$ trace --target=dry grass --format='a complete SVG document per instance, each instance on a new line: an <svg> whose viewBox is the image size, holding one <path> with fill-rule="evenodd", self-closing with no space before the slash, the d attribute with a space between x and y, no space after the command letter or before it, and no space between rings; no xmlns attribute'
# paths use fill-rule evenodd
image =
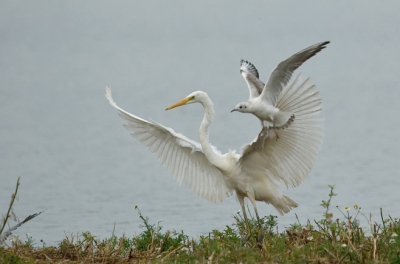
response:
<svg viewBox="0 0 400 264"><path fill-rule="evenodd" d="M326 210L322 220L307 223L303 226L299 221L283 232L277 232L276 216L267 216L262 219L262 229L259 228L255 219L251 218L250 223L251 235L246 239L246 229L241 213L234 216L236 224L227 227L222 231L214 230L207 236L202 236L196 240L191 239L182 232L169 231L163 232L161 227L150 224L148 218L144 217L138 208L139 216L143 223L143 232L133 238L119 237L114 236L101 241L88 232L75 237L66 237L57 247L33 247L34 241L30 237L24 242L14 237L10 245L0 245L0 263L165 263L289 263L400 263L400 224L398 220L389 217L385 219L381 210L379 223L375 222L371 215L367 217L361 213L361 208L354 206L352 215L349 210L338 210L340 218L334 218L330 207L331 199L335 196L332 185L328 199L321 204ZM365 229L361 228L358 219L361 215L369 222L369 228ZM264 235L261 243L257 242L257 238L260 233Z"/></svg>

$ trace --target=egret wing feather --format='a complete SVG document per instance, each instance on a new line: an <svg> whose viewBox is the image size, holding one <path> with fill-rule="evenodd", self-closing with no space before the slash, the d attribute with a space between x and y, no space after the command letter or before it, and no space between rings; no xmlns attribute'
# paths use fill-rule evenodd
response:
<svg viewBox="0 0 400 264"><path fill-rule="evenodd" d="M309 79L301 83L301 73L292 84L286 87L280 95L275 106L283 111L293 112L296 116L295 121L285 130L278 130L270 129L267 133L278 133L279 139L269 137L264 139L262 138L257 138L251 143L245 146L242 151L242 156L240 160L243 169L252 175L265 175L271 183L279 182L283 182L287 187L299 185L311 171L319 150L322 144L323 132L323 120L320 115L322 108L322 103L315 85L311 84ZM313 103L308 104L304 104L305 101Z"/></svg>
<svg viewBox="0 0 400 264"><path fill-rule="evenodd" d="M282 90L288 83L294 71L306 61L310 58L314 56L323 49L331 42L327 41L325 42L319 43L311 46L293 55L287 59L278 64L276 68L272 71L268 80L264 87L262 94L261 92L262 100L267 102L271 105L275 105L277 99Z"/></svg>
<svg viewBox="0 0 400 264"><path fill-rule="evenodd" d="M198 142L191 140L183 135L175 132L174 130L153 121L148 121L134 115L120 108L114 101L111 94L111 87L106 87L106 97L112 106L117 109L120 116L126 122L124 125L127 130L131 132L131 135L139 141L158 157L162 164L168 168L179 183L183 182L199 196L214 203L223 201L228 196L233 192L226 186L222 173L208 161L204 154L201 146Z"/></svg>

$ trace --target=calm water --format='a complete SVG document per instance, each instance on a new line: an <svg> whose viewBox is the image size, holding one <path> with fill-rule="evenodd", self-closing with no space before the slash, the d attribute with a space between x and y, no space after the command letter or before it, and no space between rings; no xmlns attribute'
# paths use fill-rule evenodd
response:
<svg viewBox="0 0 400 264"><path fill-rule="evenodd" d="M399 216L400 180L398 169L400 146L398 139L400 124L398 99L400 95L399 60L400 29L399 4L396 0L381 5L364 1L326 5L314 0L296 5L273 2L260 2L233 4L229 1L204 1L200 3L147 1L112 4L98 1L86 2L12 2L2 3L0 14L0 192L0 214L5 213L18 176L21 176L21 186L14 210L20 220L33 213L48 210L15 232L24 237L27 232L38 242L41 238L48 244L56 244L67 235L88 231L102 238L109 237L114 227L117 235L140 233L140 221L135 205L154 223L160 222L164 229L183 230L194 238L234 222L232 216L241 208L233 196L224 203L215 205L199 198L184 186L180 186L149 151L129 135L115 111L104 98L105 86L111 84L115 101L123 108L143 118L151 118L198 141L198 127L202 117L201 105L195 105L166 112L165 107L196 90L206 91L214 102L216 110L215 124L211 128L211 141L223 152L240 147L254 138L259 129L259 121L252 116L229 112L238 102L247 99L248 91L239 73L239 59L247 59L257 66L264 82L276 64L299 50L321 41L331 40L329 47L302 66L300 70L318 86L324 102L325 130L324 144L313 170L302 186L284 192L301 206L279 219L281 229L296 221L295 212L304 224L307 218L318 219L322 216L321 200L328 198L328 184L335 184L337 195L332 204L341 208L357 203L365 214L378 218L379 208L383 206L385 215ZM277 214L273 207L258 203L260 214ZM342 216L334 209L335 217Z"/></svg>

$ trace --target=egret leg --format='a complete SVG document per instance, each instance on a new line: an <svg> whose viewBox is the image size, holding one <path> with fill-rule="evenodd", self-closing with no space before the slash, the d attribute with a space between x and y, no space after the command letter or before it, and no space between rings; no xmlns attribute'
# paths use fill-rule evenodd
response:
<svg viewBox="0 0 400 264"><path fill-rule="evenodd" d="M249 193L247 193L248 197L250 200L253 206L257 219L258 224L260 229L261 229L262 225L261 227L261 224L258 212L256 205L256 201L255 200L254 195L253 195Z"/></svg>
<svg viewBox="0 0 400 264"><path fill-rule="evenodd" d="M244 242L243 240L243 244L245 244L250 236L251 232L251 231L248 218L245 210L244 201L244 196L241 196L243 195L237 193L237 196L242 209L243 215L245 220L246 232L247 233Z"/></svg>
<svg viewBox="0 0 400 264"><path fill-rule="evenodd" d="M262 227L260 219L256 205L256 202L254 196L252 194L248 193L248 196L251 201L256 215L259 228L259 232L258 234L257 241L260 247L261 247L261 243L263 239L264 236L262 231Z"/></svg>

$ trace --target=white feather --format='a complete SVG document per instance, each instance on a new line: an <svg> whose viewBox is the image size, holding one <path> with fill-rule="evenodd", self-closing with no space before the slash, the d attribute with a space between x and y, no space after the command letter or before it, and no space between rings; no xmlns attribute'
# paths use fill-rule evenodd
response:
<svg viewBox="0 0 400 264"><path fill-rule="evenodd" d="M244 147L241 160L242 166L255 175L263 174L263 172L268 170L272 173L264 174L266 176L285 183L286 186L297 186L303 181L310 172L313 166L319 150L322 144L323 132L323 120L320 115L322 108L322 101L316 91L316 87L310 84L309 78L303 83L299 85L301 73L296 79L292 85L286 87L281 94L277 101L277 107L285 111L292 111L296 116L295 121L285 130L276 131L280 139L270 138L257 140L251 144ZM311 104L303 104L304 101L314 102ZM272 128L268 133L276 133Z"/></svg>
<svg viewBox="0 0 400 264"><path fill-rule="evenodd" d="M157 123L148 121L129 113L117 106L112 97L111 92L111 87L106 87L106 97L112 106L118 110L120 116L126 121L125 128L130 131L132 136L138 140L157 156L161 163L169 169L179 183L183 182L199 196L214 203L219 202L223 202L226 197L230 195L231 191L225 187L223 177L220 171L210 164L203 152L200 144L191 140L169 128ZM199 178L207 179L207 181L197 182Z"/></svg>
<svg viewBox="0 0 400 264"><path fill-rule="evenodd" d="M241 73L246 82L250 92L250 97L248 101L240 103L231 111L236 111L244 113L251 113L260 119L263 127L268 127L273 126L279 129L284 129L290 126L290 125L296 117L292 108L293 107L286 107L285 102L281 102L280 106L277 105L277 100L281 95L282 91L288 83L294 71L310 58L314 56L328 45L330 41L326 41L311 46L295 54L278 64L275 69L271 72L269 78L264 87L261 87L262 82L258 78L258 72L254 65L249 62L242 60L241 69L240 67ZM301 94L286 98L292 101L292 104L296 104L296 113L301 115L301 109L296 100Z"/></svg>
<svg viewBox="0 0 400 264"><path fill-rule="evenodd" d="M300 85L300 76L298 76L292 85L286 87L279 96L276 105L283 111L291 111L296 114L296 120L285 130L269 130L268 133L279 133L279 140L260 137L243 149L242 155L236 154L233 150L223 155L213 146L209 144L208 131L214 116L213 105L207 94L200 91L191 94L179 102L168 108L169 109L182 105L197 102L202 104L204 108L204 117L200 127L200 143L191 140L169 128L155 122L147 121L127 112L116 105L112 98L110 88L106 87L106 97L112 106L116 108L119 114L125 121L125 127L130 131L132 136L136 138L158 157L162 164L168 168L179 183L183 182L198 195L212 202L221 202L234 191L241 205L245 218L244 197L250 198L258 218L255 201L263 201L273 205L280 214L289 212L292 208L297 207L296 203L283 194L279 186L282 181L287 186L295 186L301 183L311 170L322 142L322 120L319 116L322 104L315 86L311 85L309 79Z"/></svg>

